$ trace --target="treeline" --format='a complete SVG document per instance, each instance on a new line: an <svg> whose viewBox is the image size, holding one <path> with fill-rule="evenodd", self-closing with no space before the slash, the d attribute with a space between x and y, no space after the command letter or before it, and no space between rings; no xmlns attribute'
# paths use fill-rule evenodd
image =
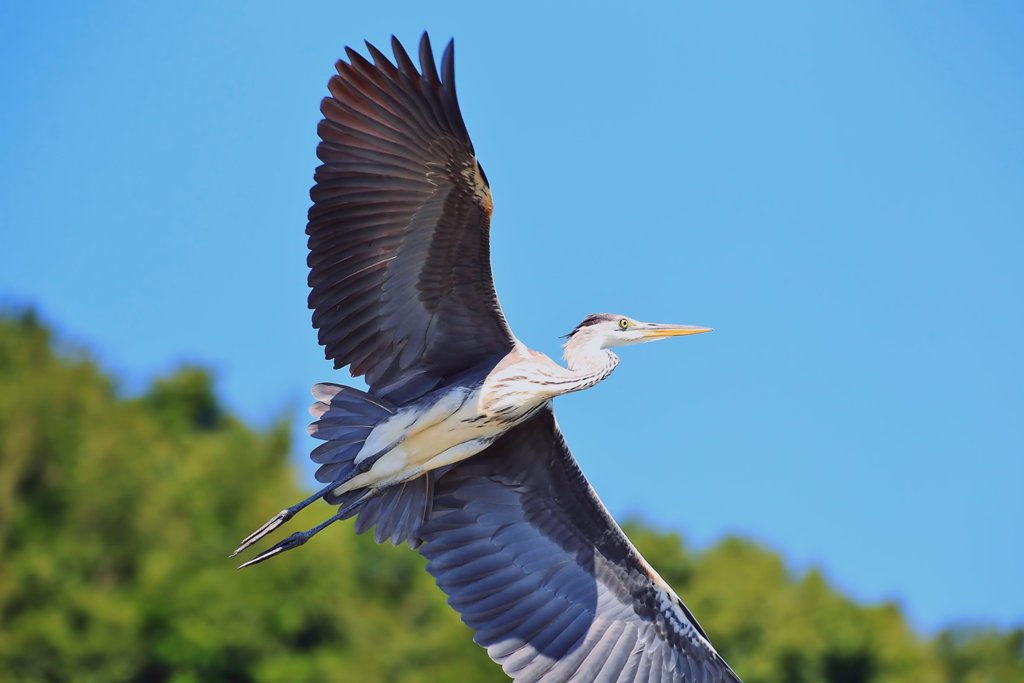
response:
<svg viewBox="0 0 1024 683"><path fill-rule="evenodd" d="M190 367L156 381L143 396L128 398L84 353L62 350L31 312L0 316L0 681L185 683L262 681L270 683L391 681L429 683L508 680L478 647L423 569L424 562L407 548L380 547L341 524L285 557L240 573L225 555L270 512L302 496L289 453L287 425L256 431L232 415L213 395L209 374ZM778 555L743 539L730 538L700 553L687 547L679 536L632 523L627 530L641 550L688 602L745 683L1012 683L1024 681L1024 632L948 630L930 641L913 633L895 605L860 606L832 589L817 571L795 576ZM324 510L314 510L304 521L315 523Z"/></svg>

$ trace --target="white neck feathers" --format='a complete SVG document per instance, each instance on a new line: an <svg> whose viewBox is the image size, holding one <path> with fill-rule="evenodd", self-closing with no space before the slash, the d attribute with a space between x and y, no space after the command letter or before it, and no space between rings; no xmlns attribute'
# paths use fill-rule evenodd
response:
<svg viewBox="0 0 1024 683"><path fill-rule="evenodd" d="M563 346L563 356L567 365L572 381L563 387L565 393L591 387L609 376L619 362L619 357L611 351L602 346L601 339L589 336L574 336Z"/></svg>

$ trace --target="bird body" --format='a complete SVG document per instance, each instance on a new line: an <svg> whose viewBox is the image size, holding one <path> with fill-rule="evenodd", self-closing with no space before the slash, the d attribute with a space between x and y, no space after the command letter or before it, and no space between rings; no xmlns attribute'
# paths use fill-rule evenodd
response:
<svg viewBox="0 0 1024 683"><path fill-rule="evenodd" d="M437 391L425 401L404 408L374 427L354 461L358 464L372 460L369 469L337 487L332 493L339 495L352 490L375 486L385 487L414 478L439 467L452 464L476 454L488 446L502 433L517 423L514 419L496 420L486 413L481 398L484 392L484 384L473 387L460 386Z"/></svg>
<svg viewBox="0 0 1024 683"><path fill-rule="evenodd" d="M607 346L652 341L669 335L646 336L651 330L687 334L699 333L707 329L691 326L644 324L622 316L607 314L595 314L570 334L564 349L567 367L560 366L543 353L530 349L516 339L513 349L478 383L462 381L429 394L421 400L399 409L373 427L352 460L356 466L366 463L370 467L337 486L331 493L338 496L353 490L375 487L385 488L408 481L437 468L453 465L484 450L499 436L521 423L542 406L557 396L589 388L606 379L621 361ZM315 422L310 432L315 438L319 432Z"/></svg>
<svg viewBox="0 0 1024 683"><path fill-rule="evenodd" d="M455 93L453 45L449 43L438 68L425 33L419 45L419 69L399 42L393 38L394 63L367 42L370 60L348 48L321 106L319 157L308 224L312 320L327 358L367 381L369 392L333 383L315 384L310 435L323 442L310 453L323 489L277 514L238 545L237 555L319 500L337 507L335 514L311 529L294 533L241 566L251 566L299 546L337 520L355 517L356 532L373 529L376 541L406 542L427 558L427 568L492 659L519 683L578 681L740 683L681 599L632 546L580 471L555 422L552 400L594 386L609 376L620 362L613 348L710 331L703 327L647 323L612 314L590 314L566 337L563 366L519 341L509 327L496 298L489 261L489 233L493 204L487 179L470 142Z"/></svg>

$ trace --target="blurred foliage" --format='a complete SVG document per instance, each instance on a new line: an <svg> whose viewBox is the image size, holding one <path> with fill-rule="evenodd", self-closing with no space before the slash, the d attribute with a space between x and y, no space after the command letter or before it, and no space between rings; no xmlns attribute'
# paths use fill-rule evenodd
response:
<svg viewBox="0 0 1024 683"><path fill-rule="evenodd" d="M347 528L334 528L288 556L240 573L226 556L236 542L273 511L303 496L288 458L288 432L285 423L261 432L234 418L216 399L208 373L191 367L156 381L144 395L129 401L86 355L57 350L48 330L30 313L0 316L0 681L149 682L153 683L350 681L453 682L506 680L450 609L413 551L378 546ZM795 577L776 554L741 539L730 538L703 552L692 551L679 536L633 523L627 529L643 553L684 596L723 653L747 683L930 683L1008 683L1024 680L1024 632L948 630L930 642L915 635L894 605L860 606L839 594L815 571ZM315 507L305 522L316 523L326 510Z"/></svg>

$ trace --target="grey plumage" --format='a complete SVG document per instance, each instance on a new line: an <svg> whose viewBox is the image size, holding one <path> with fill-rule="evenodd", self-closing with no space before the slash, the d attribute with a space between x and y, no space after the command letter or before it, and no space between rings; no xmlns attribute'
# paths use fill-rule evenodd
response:
<svg viewBox="0 0 1024 683"><path fill-rule="evenodd" d="M373 528L376 542L381 543L388 539L394 546L407 541L414 548L420 545L420 526L429 517L433 500L434 474L428 473L420 477L394 486L383 491L381 495L371 500L359 510L355 529L358 534Z"/></svg>
<svg viewBox="0 0 1024 683"><path fill-rule="evenodd" d="M310 435L325 442L311 452L323 489L272 518L239 545L236 555L282 525L298 511L321 498L339 510L317 527L293 534L241 566L258 563L300 545L338 519L356 516L356 532L373 529L376 541L407 542L428 558L427 568L490 656L517 682L581 681L739 683L688 609L637 552L594 493L562 439L551 408L551 398L599 384L620 362L610 348L707 331L704 327L649 324L610 314L589 315L567 337L564 368L517 341L506 323L493 287L489 255L490 191L463 122L455 93L453 45L446 46L439 71L424 33L417 69L403 47L393 38L394 64L368 43L371 62L348 48L321 108L319 159L308 222L310 307L326 357L368 382L369 393L330 383L315 385Z"/></svg>
<svg viewBox="0 0 1024 683"><path fill-rule="evenodd" d="M330 383L321 383L314 386L312 395L319 400L310 408L311 415L318 419L310 424L307 431L311 437L327 442L313 449L310 458L321 465L316 474L317 480L323 483L342 482L358 470L354 461L367 437L377 423L393 415L396 410L385 401L353 388Z"/></svg>
<svg viewBox="0 0 1024 683"><path fill-rule="evenodd" d="M324 162L316 171L308 222L310 306L325 354L339 368L349 364L353 376L364 375L374 394L401 404L416 399L485 358L502 356L512 348L513 337L496 302L489 259L490 195L460 113L455 92L453 43L449 43L442 59L442 75L437 74L429 41L425 36L420 45L421 75L398 40L391 39L397 66L367 43L373 64L348 48L349 63L340 60L328 86L331 96L323 100L318 157Z"/></svg>
<svg viewBox="0 0 1024 683"><path fill-rule="evenodd" d="M419 551L429 559L428 568L469 626L477 631L475 639L517 681L559 681L590 671L580 680L600 680L599 674L615 675L608 681L740 681L712 647L702 629L684 605L654 581L642 559L597 498L563 441L549 407L503 436L485 452L460 465L437 481L432 516L422 531L424 542ZM670 674L653 678L652 667Z"/></svg>

